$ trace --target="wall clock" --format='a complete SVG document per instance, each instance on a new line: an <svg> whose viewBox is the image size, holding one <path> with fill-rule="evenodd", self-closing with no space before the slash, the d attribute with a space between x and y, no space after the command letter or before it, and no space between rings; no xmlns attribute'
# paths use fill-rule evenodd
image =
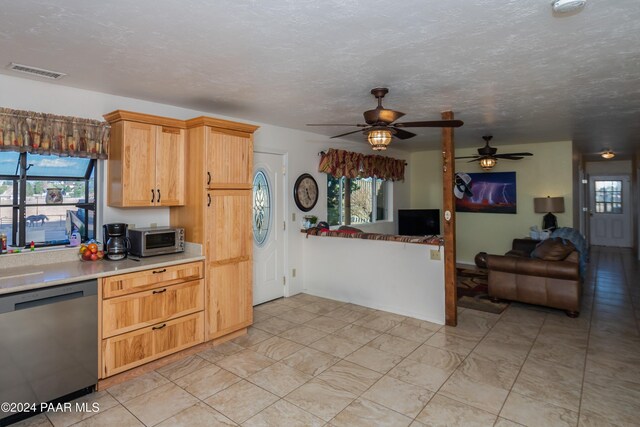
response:
<svg viewBox="0 0 640 427"><path fill-rule="evenodd" d="M301 211L306 212L310 211L316 205L318 198L318 185L315 179L309 173L304 173L298 177L294 185L294 200L297 206Z"/></svg>

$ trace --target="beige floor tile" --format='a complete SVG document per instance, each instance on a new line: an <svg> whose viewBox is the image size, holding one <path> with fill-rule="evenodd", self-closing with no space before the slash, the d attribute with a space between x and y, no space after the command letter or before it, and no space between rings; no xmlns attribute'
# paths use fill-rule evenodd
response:
<svg viewBox="0 0 640 427"><path fill-rule="evenodd" d="M198 399L179 387L173 384L167 384L137 397L125 403L125 407L141 421L148 426L154 425L198 403Z"/></svg>
<svg viewBox="0 0 640 427"><path fill-rule="evenodd" d="M412 423L412 419L387 408L374 402L361 398L359 398L351 404L333 419L331 420L331 424L337 427L369 427L373 426L380 427L386 427L384 426L395 427L407 426Z"/></svg>
<svg viewBox="0 0 640 427"><path fill-rule="evenodd" d="M424 364L438 368L445 372L451 373L459 366L464 357L456 353L423 344L423 345L419 347L414 352L407 356L407 358Z"/></svg>
<svg viewBox="0 0 640 427"><path fill-rule="evenodd" d="M399 337L387 334L383 334L378 337L367 344L367 346L389 353L404 357L405 357L421 345L414 341L410 341Z"/></svg>
<svg viewBox="0 0 640 427"><path fill-rule="evenodd" d="M439 332L463 337L480 339L484 337L494 324L497 319L489 319L485 317L469 314L475 310L469 310L459 316L457 326L453 327L451 326L446 326Z"/></svg>
<svg viewBox="0 0 640 427"><path fill-rule="evenodd" d="M348 308L348 307L343 306L326 314L326 316L340 320L345 321L343 322L351 323L363 317L367 316L367 313L362 311L355 311Z"/></svg>
<svg viewBox="0 0 640 427"><path fill-rule="evenodd" d="M387 375L383 377L363 394L362 397L394 410L411 418L415 418L422 409L433 396L432 392L424 388L398 380Z"/></svg>
<svg viewBox="0 0 640 427"><path fill-rule="evenodd" d="M552 346L536 342L533 346L530 352L530 357L533 357L551 362L556 363L571 369L583 369L585 364L586 350L566 345L560 343L556 343Z"/></svg>
<svg viewBox="0 0 640 427"><path fill-rule="evenodd" d="M493 334L497 334L503 336L510 336L520 341L528 341L531 345L541 329L541 325L535 326L526 323L520 324L515 321L511 321L502 317L493 327L487 336L491 336Z"/></svg>
<svg viewBox="0 0 640 427"><path fill-rule="evenodd" d="M402 361L403 357L375 349L375 348L364 346L354 352L344 359L349 361L378 372L384 374L386 373Z"/></svg>
<svg viewBox="0 0 640 427"><path fill-rule="evenodd" d="M303 345L294 342L277 336L275 336L249 348L252 350L275 360L280 360L301 349Z"/></svg>
<svg viewBox="0 0 640 427"><path fill-rule="evenodd" d="M332 355L340 358L344 358L362 346L360 343L335 335L327 335L327 336L311 344L310 347Z"/></svg>
<svg viewBox="0 0 640 427"><path fill-rule="evenodd" d="M439 391L439 394L497 415L506 399L509 392L508 389L501 388L490 384L478 382L460 371L456 371L445 383Z"/></svg>
<svg viewBox="0 0 640 427"><path fill-rule="evenodd" d="M325 315L330 312L338 308L341 304L334 304L328 303L324 301L320 301L318 302L314 302L298 307L303 310L308 311L317 315Z"/></svg>
<svg viewBox="0 0 640 427"><path fill-rule="evenodd" d="M211 365L189 374L180 378L175 381L176 384L195 396L200 399L204 399L233 384L241 380L241 378L215 365Z"/></svg>
<svg viewBox="0 0 640 427"><path fill-rule="evenodd" d="M520 366L503 361L501 363L497 363L493 360L484 356L475 354L470 354L462 363L458 368L457 371L469 378L477 382L493 385L498 388L506 389L510 389L519 373Z"/></svg>
<svg viewBox="0 0 640 427"><path fill-rule="evenodd" d="M242 426L249 427L319 427L325 424L323 420L311 414L284 400L280 400L246 421Z"/></svg>
<svg viewBox="0 0 640 427"><path fill-rule="evenodd" d="M638 415L640 412L640 387L635 383L620 380L614 381L608 376L604 376L591 372L585 372L581 405L581 409L604 417L614 424L627 425L632 425L638 422Z"/></svg>
<svg viewBox="0 0 640 427"><path fill-rule="evenodd" d="M294 328L285 331L278 335L281 337L304 345L309 345L314 342L326 336L328 333L315 329L301 325Z"/></svg>
<svg viewBox="0 0 640 427"><path fill-rule="evenodd" d="M279 362L249 377L249 381L281 397L283 397L306 382L310 380L313 376L304 373L288 366L283 363Z"/></svg>
<svg viewBox="0 0 640 427"><path fill-rule="evenodd" d="M401 323L408 325L420 327L431 331L436 332L443 328L445 326L428 321L412 318L407 318Z"/></svg>
<svg viewBox="0 0 640 427"><path fill-rule="evenodd" d="M473 354L480 354L497 362L504 361L519 365L523 364L534 342L527 339L521 340L510 335L505 335L501 333L495 334L489 333L473 350Z"/></svg>
<svg viewBox="0 0 640 427"><path fill-rule="evenodd" d="M276 317L271 317L267 319L260 321L256 321L252 326L256 328L275 335L279 334L287 330L298 326L298 324Z"/></svg>
<svg viewBox="0 0 640 427"><path fill-rule="evenodd" d="M278 316L292 309L292 307L279 301L270 302L259 305L254 308L255 312L265 313L274 316Z"/></svg>
<svg viewBox="0 0 640 427"><path fill-rule="evenodd" d="M245 378L275 363L276 361L268 357L249 349L247 349L220 360L215 364L240 377Z"/></svg>
<svg viewBox="0 0 640 427"><path fill-rule="evenodd" d="M151 372L149 373L108 388L107 391L116 399L120 402L123 403L151 390L158 387L169 383L169 380L156 372Z"/></svg>
<svg viewBox="0 0 640 427"><path fill-rule="evenodd" d="M118 405L84 420L74 425L81 427L103 427L107 426L130 427L137 427L145 425L121 405Z"/></svg>
<svg viewBox="0 0 640 427"><path fill-rule="evenodd" d="M328 333L332 333L350 324L341 320L340 320L325 316L320 316L315 318L304 323L305 326L317 329Z"/></svg>
<svg viewBox="0 0 640 427"><path fill-rule="evenodd" d="M378 312L378 310L371 308L355 304L349 303L346 304L341 307L343 307L350 310L367 314L367 315L370 314Z"/></svg>
<svg viewBox="0 0 640 427"><path fill-rule="evenodd" d="M629 381L640 385L640 370L636 368L640 363L628 363L617 360L615 357L592 356L588 354L585 368L586 372L590 372L618 380Z"/></svg>
<svg viewBox="0 0 640 427"><path fill-rule="evenodd" d="M246 334L242 336L236 338L231 341L245 348L248 348L261 342L273 336L272 334L253 327L249 327Z"/></svg>
<svg viewBox="0 0 640 427"><path fill-rule="evenodd" d="M454 352L464 356L468 355L479 342L479 338L472 338L460 335L454 335L450 333L444 333L438 332L426 341L426 344L435 347Z"/></svg>
<svg viewBox="0 0 640 427"><path fill-rule="evenodd" d="M443 370L439 368L423 364L407 358L402 361L388 373L389 376L427 389L436 392L452 373Z"/></svg>
<svg viewBox="0 0 640 427"><path fill-rule="evenodd" d="M53 425L44 413L19 421L10 425L13 427L49 427Z"/></svg>
<svg viewBox="0 0 640 427"><path fill-rule="evenodd" d="M353 323L357 325L366 327L377 331L382 333L387 331L399 325L403 321L393 317L387 315L378 313L374 313L369 315L354 322Z"/></svg>
<svg viewBox="0 0 640 427"><path fill-rule="evenodd" d="M253 315L253 321L256 322L260 322L268 319L274 316L271 316L273 315L264 312L256 311L254 308Z"/></svg>
<svg viewBox="0 0 640 427"><path fill-rule="evenodd" d="M415 419L425 425L432 426L451 427L455 426L466 427L488 427L493 426L497 416L457 401L450 399L437 393Z"/></svg>
<svg viewBox="0 0 640 427"><path fill-rule="evenodd" d="M303 409L308 412L313 414L326 421L330 420L352 402L358 396L339 388L333 387L330 383L317 379L313 379L295 390L285 397L286 400Z"/></svg>
<svg viewBox="0 0 640 427"><path fill-rule="evenodd" d="M207 366L211 363L196 355L194 355L182 359L158 369L156 371L170 380L174 380Z"/></svg>
<svg viewBox="0 0 640 427"><path fill-rule="evenodd" d="M520 427L523 425L506 419L501 417L500 417L498 417L494 425L494 427Z"/></svg>
<svg viewBox="0 0 640 427"><path fill-rule="evenodd" d="M198 403L182 411L159 424L155 427L219 427L236 426L237 424L223 415L213 409L202 403Z"/></svg>
<svg viewBox="0 0 640 427"><path fill-rule="evenodd" d="M221 344L217 345L213 347L217 352L226 356L228 356L244 350L244 347L241 346L231 341L228 341Z"/></svg>
<svg viewBox="0 0 640 427"><path fill-rule="evenodd" d="M198 356L206 360L211 363L215 363L220 360L226 357L225 355L216 351L215 347L210 347L197 353Z"/></svg>
<svg viewBox="0 0 640 427"><path fill-rule="evenodd" d="M86 395L72 401L72 411L61 411L57 412L51 411L47 412L47 416L52 424L56 427L66 427L96 415L118 405L120 403L106 391L101 391ZM86 405L89 411L75 411L76 405ZM92 412L93 405L97 405L99 412Z"/></svg>
<svg viewBox="0 0 640 427"><path fill-rule="evenodd" d="M403 338L407 340L414 341L421 344L423 343L435 333L431 330L408 324L403 322L397 326L389 330L387 333L391 335Z"/></svg>
<svg viewBox="0 0 640 427"><path fill-rule="evenodd" d="M565 426L576 426L578 421L578 413L525 396L512 392L509 395L500 414L501 417L532 427Z"/></svg>
<svg viewBox="0 0 640 427"><path fill-rule="evenodd" d="M531 357L524 364L512 389L513 391L523 395L577 412L579 410L583 373L581 370L569 369L553 363Z"/></svg>
<svg viewBox="0 0 640 427"><path fill-rule="evenodd" d="M219 392L204 401L206 403L230 419L238 423L242 423L251 417L280 399L275 395L247 381L243 380Z"/></svg>
<svg viewBox="0 0 640 427"><path fill-rule="evenodd" d="M377 337L381 335L381 333L372 329L357 325L353 324L350 324L339 330L334 333L334 335L356 342L362 345L366 344Z"/></svg>
<svg viewBox="0 0 640 427"><path fill-rule="evenodd" d="M316 377L328 383L334 388L352 393L355 395L360 395L378 380L382 374L347 361L342 360Z"/></svg>
<svg viewBox="0 0 640 427"><path fill-rule="evenodd" d="M304 323L317 317L318 315L305 310L295 308L290 310L279 315L278 317L291 322L299 324Z"/></svg>
<svg viewBox="0 0 640 427"><path fill-rule="evenodd" d="M340 358L331 355L308 347L305 347L282 360L286 365L312 376L316 376L338 362Z"/></svg>
<svg viewBox="0 0 640 427"><path fill-rule="evenodd" d="M284 297L282 301L283 304L291 307L296 308L300 307L300 306L308 304L308 302L292 297Z"/></svg>

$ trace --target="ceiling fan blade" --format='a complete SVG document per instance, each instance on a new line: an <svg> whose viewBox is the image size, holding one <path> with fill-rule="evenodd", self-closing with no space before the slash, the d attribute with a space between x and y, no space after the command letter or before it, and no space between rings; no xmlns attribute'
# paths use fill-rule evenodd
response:
<svg viewBox="0 0 640 427"><path fill-rule="evenodd" d="M466 163L471 163L475 162L479 160L479 158L473 160L471 160Z"/></svg>
<svg viewBox="0 0 640 427"><path fill-rule="evenodd" d="M503 155L495 155L494 157L498 159L515 160L519 160L525 158L521 156Z"/></svg>
<svg viewBox="0 0 640 427"><path fill-rule="evenodd" d="M442 120L438 121L427 121L405 122L395 123L394 126L399 127L458 127L463 126L464 122L460 120Z"/></svg>
<svg viewBox="0 0 640 427"><path fill-rule="evenodd" d="M393 135L399 139L402 140L408 139L413 137L417 135L416 134L405 130L399 129L393 129L394 133Z"/></svg>
<svg viewBox="0 0 640 427"><path fill-rule="evenodd" d="M350 126L365 127L369 125L364 124L306 124L306 126Z"/></svg>
<svg viewBox="0 0 640 427"><path fill-rule="evenodd" d="M516 153L504 153L500 155L517 156L533 156L533 154L528 152L520 152Z"/></svg>
<svg viewBox="0 0 640 427"><path fill-rule="evenodd" d="M470 159L468 158L474 159L478 159L481 157L479 156L473 155L475 156L469 156L455 157L456 161L458 159Z"/></svg>
<svg viewBox="0 0 640 427"><path fill-rule="evenodd" d="M363 132L363 130L359 129L354 131L349 132L334 136L330 137L330 139L337 138L349 135L356 133Z"/></svg>
<svg viewBox="0 0 640 427"><path fill-rule="evenodd" d="M376 123L383 122L387 124L391 124L391 123L405 115L405 114L401 112L388 109L380 108L375 109L366 111L363 113L365 121L366 122L371 125Z"/></svg>

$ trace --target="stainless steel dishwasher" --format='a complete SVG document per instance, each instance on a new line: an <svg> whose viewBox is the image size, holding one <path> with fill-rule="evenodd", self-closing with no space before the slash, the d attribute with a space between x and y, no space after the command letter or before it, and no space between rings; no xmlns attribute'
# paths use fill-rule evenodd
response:
<svg viewBox="0 0 640 427"><path fill-rule="evenodd" d="M37 405L64 397L71 397L91 392L98 380L97 279L75 283L8 294L0 296L0 402L19 403L33 403ZM0 416L0 426L13 418L24 418L19 414L1 411Z"/></svg>

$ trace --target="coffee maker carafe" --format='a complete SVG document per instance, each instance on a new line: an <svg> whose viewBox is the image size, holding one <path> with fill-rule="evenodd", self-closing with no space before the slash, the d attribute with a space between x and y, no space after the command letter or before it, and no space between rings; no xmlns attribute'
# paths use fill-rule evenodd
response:
<svg viewBox="0 0 640 427"><path fill-rule="evenodd" d="M104 243L104 247L105 257L110 260L121 260L126 258L130 246L128 238L126 237L127 229L127 224L123 223L113 223L103 225Z"/></svg>

